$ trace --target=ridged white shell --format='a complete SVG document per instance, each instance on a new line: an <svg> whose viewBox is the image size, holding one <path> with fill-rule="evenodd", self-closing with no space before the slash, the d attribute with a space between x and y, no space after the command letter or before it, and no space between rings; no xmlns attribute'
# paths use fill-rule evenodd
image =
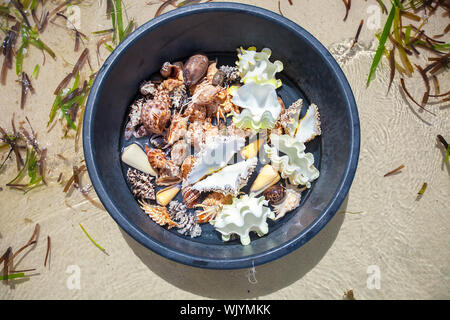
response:
<svg viewBox="0 0 450 320"><path fill-rule="evenodd" d="M271 84L273 87L277 88L282 85L281 80L275 79L275 73L283 71L283 63L280 61L270 62L269 59L271 55L271 50L268 48L263 48L261 52L257 52L255 47L251 47L246 50L241 47L238 51L238 60L236 63L241 76L241 82L246 83L255 82L259 84Z"/></svg>
<svg viewBox="0 0 450 320"><path fill-rule="evenodd" d="M250 242L250 238L249 233L252 231L256 232L260 237L268 233L268 225L266 221L269 218L274 219L275 215L267 206L268 202L262 197L257 198L252 195L244 195L240 198L234 198L232 205L224 205L222 209L218 214L215 219L210 222L222 235L223 241L229 241L231 234L237 234L240 238L242 245L248 245Z"/></svg>
<svg viewBox="0 0 450 320"><path fill-rule="evenodd" d="M226 166L233 156L237 152L245 145L245 139L241 137L219 136L207 136L205 142L196 157L194 166L186 178L186 182L192 185L204 177L217 171Z"/></svg>
<svg viewBox="0 0 450 320"><path fill-rule="evenodd" d="M309 189L311 186L311 182L315 180L319 177L319 172L314 165L314 156L310 153L304 153L305 145L289 135L285 135L279 136L275 134L271 134L270 137L272 147L266 144L264 147L267 155L270 160L273 167L279 170L283 178L288 178L291 184L296 185L304 185ZM281 152L286 155L281 156L278 154Z"/></svg>
<svg viewBox="0 0 450 320"><path fill-rule="evenodd" d="M244 109L240 114L233 113L233 121L236 126L240 128L248 128L256 130L262 129L273 128L281 113L282 108L275 89L272 85L268 84L262 85L253 82L244 85L238 88L234 87L230 88L230 94L233 96L232 103Z"/></svg>
<svg viewBox="0 0 450 320"><path fill-rule="evenodd" d="M232 165L227 166L193 185L192 188L201 192L209 192L211 191L220 192L224 194L236 196L241 188L245 186L248 180L257 164L258 161L256 157L255 157L250 159L242 161Z"/></svg>

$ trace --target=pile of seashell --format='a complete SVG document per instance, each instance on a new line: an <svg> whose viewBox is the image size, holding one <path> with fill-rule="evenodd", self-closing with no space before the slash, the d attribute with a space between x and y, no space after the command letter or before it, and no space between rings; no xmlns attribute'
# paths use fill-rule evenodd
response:
<svg viewBox="0 0 450 320"><path fill-rule="evenodd" d="M253 46L246 50L239 47L237 66L217 66L217 61L212 61L204 54L193 55L185 62L164 63L158 76L140 86L140 96L131 106L125 130L125 139L148 137L148 142L143 148L135 142L124 148L121 158L124 163L134 169L128 169L128 180L133 194L146 214L158 225L178 228L180 233L193 237L201 234L200 224L211 223L226 242L236 234L244 246L250 243L250 232L254 230L260 237L268 233L267 219L278 220L299 206L302 192L319 176L312 153L305 153L305 144L321 134L319 110L314 104L309 106L305 115L301 118L302 102L301 98L286 109L276 89L282 86L281 80L275 78L275 74L284 70L281 61L270 62L271 50L266 48L259 52ZM271 162L262 167L246 194L242 195L242 189L247 186L258 164L264 156ZM183 203L173 201L180 191ZM239 158L237 162L231 163L233 158Z"/></svg>

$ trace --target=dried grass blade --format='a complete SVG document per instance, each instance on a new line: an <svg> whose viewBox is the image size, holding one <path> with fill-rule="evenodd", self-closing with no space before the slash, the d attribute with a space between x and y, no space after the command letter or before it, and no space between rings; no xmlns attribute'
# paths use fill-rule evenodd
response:
<svg viewBox="0 0 450 320"><path fill-rule="evenodd" d="M436 114L426 109L421 105L417 103L413 97L411 95L407 89L404 82L403 78L400 79L401 83L401 86L406 95L408 96L411 101L412 101L418 106L425 111L435 116L436 116Z"/></svg>
<svg viewBox="0 0 450 320"><path fill-rule="evenodd" d="M47 247L45 259L44 263L44 267L46 267L48 259L49 259L49 255L51 250L51 240L50 236L47 236Z"/></svg>
<svg viewBox="0 0 450 320"><path fill-rule="evenodd" d="M4 262L3 273L3 277L4 283L8 284L8 266L11 254L12 254L12 247L9 247L0 259L0 263L3 262Z"/></svg>
<svg viewBox="0 0 450 320"><path fill-rule="evenodd" d="M352 44L350 48L350 50L353 49L354 45L358 42L359 36L362 29L364 23L364 19L362 19L359 25L355 36Z"/></svg>
<svg viewBox="0 0 450 320"><path fill-rule="evenodd" d="M73 73L69 73L60 83L57 87L54 92L54 95L58 95L63 88L65 88L72 78L73 77Z"/></svg>
<svg viewBox="0 0 450 320"><path fill-rule="evenodd" d="M404 168L405 167L403 164L401 165L395 169L385 174L384 177L386 177L394 174L398 172Z"/></svg>
<svg viewBox="0 0 450 320"><path fill-rule="evenodd" d="M157 17L162 14L162 13L167 6L175 4L176 0L168 0L164 2L163 2L157 10L154 17Z"/></svg>

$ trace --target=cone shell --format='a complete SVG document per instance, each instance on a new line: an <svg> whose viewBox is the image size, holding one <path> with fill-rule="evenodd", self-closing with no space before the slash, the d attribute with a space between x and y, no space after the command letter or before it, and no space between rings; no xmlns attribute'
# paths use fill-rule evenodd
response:
<svg viewBox="0 0 450 320"><path fill-rule="evenodd" d="M254 193L257 195L263 192L268 188L272 186L277 183L280 179L280 175L278 173L271 165L267 164L261 170L259 174L252 185L250 189L250 193Z"/></svg>
<svg viewBox="0 0 450 320"><path fill-rule="evenodd" d="M158 204L165 207L176 196L180 190L180 187L176 186L172 186L158 191L156 194L156 200Z"/></svg>
<svg viewBox="0 0 450 320"><path fill-rule="evenodd" d="M145 173L155 176L157 176L157 174L150 164L147 157L146 153L142 150L140 146L136 144L131 144L130 146L126 147L123 151L121 156L121 160L126 164Z"/></svg>
<svg viewBox="0 0 450 320"><path fill-rule="evenodd" d="M260 148L261 148L263 141L262 139L258 139L248 145L241 150L241 156L245 159L249 159L257 156L258 153Z"/></svg>
<svg viewBox="0 0 450 320"><path fill-rule="evenodd" d="M206 73L208 68L209 62L208 57L202 54L197 54L190 57L186 62L183 69L183 72L186 86L190 87L191 86L196 84Z"/></svg>

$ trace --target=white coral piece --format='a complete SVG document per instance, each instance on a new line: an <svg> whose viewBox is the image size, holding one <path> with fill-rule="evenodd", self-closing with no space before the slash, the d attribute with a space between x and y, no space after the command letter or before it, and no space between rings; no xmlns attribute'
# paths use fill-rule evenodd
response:
<svg viewBox="0 0 450 320"><path fill-rule="evenodd" d="M216 218L210 222L222 236L222 241L228 241L231 235L235 234L239 236L242 245L247 245L251 242L249 234L252 231L256 232L260 237L268 233L268 229L267 218L274 219L275 215L267 206L268 202L263 196L258 198L253 195L244 195L240 198L234 198L232 205L224 205L222 209L218 214Z"/></svg>
<svg viewBox="0 0 450 320"><path fill-rule="evenodd" d="M249 178L253 172L258 162L257 157L254 157L225 167L219 171L209 176L193 185L192 188L201 192L212 192L210 191L219 192L227 195L229 194L236 196L241 188L245 186Z"/></svg>
<svg viewBox="0 0 450 320"><path fill-rule="evenodd" d="M239 128L249 128L255 130L273 128L281 113L282 109L275 88L268 84L262 85L252 82L239 87L232 87L229 93L233 96L232 103L244 109L240 114L233 113L233 123Z"/></svg>
<svg viewBox="0 0 450 320"><path fill-rule="evenodd" d="M281 80L275 79L275 73L283 71L283 63L280 61L270 62L269 59L272 53L269 48L264 48L261 52L257 52L255 47L251 47L246 50L241 47L237 50L239 59L236 63L241 77L241 82L246 83L255 82L259 84L269 84L276 88L280 87L282 85Z"/></svg>
<svg viewBox="0 0 450 320"><path fill-rule="evenodd" d="M314 156L310 153L304 153L305 145L289 135L284 135L280 136L272 133L270 136L272 147L266 144L264 148L271 162L272 166L278 170L283 178L288 178L291 184L296 185L303 185L310 189L311 183L319 177L319 171L314 165ZM278 154L281 152L286 155L281 156Z"/></svg>
<svg viewBox="0 0 450 320"><path fill-rule="evenodd" d="M241 137L219 136L207 136L204 144L203 144L201 149L196 156L195 164L186 178L186 182L189 184L193 184L208 175L216 172L227 165L236 152L240 150L245 144L245 139Z"/></svg>
<svg viewBox="0 0 450 320"><path fill-rule="evenodd" d="M286 213L291 211L295 209L299 206L301 199L301 193L304 189L303 190L289 185L286 189L286 193L285 197L282 202L278 204L273 206L273 210L276 215L274 219L275 220L277 220L285 216Z"/></svg>

